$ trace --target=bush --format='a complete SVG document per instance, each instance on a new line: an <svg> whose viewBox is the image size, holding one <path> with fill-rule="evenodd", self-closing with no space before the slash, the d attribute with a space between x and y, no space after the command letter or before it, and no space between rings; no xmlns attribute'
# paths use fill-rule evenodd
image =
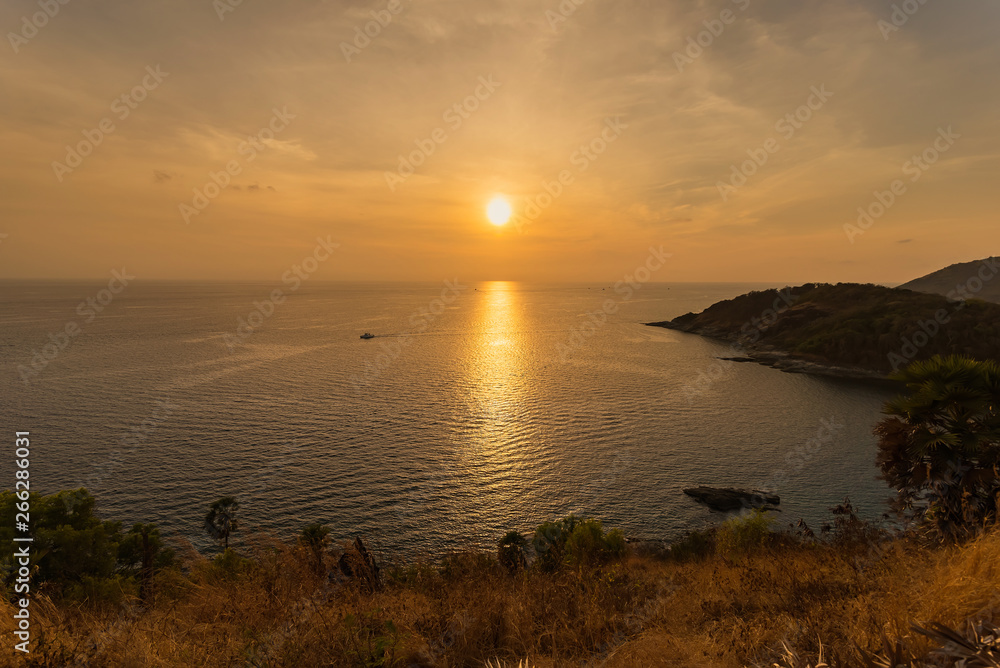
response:
<svg viewBox="0 0 1000 668"><path fill-rule="evenodd" d="M212 576L226 580L234 580L253 565L252 561L241 556L231 549L227 549L212 559L210 572Z"/></svg>
<svg viewBox="0 0 1000 668"><path fill-rule="evenodd" d="M682 539L670 545L670 556L674 559L680 561L698 560L703 559L711 555L715 548L715 543L712 531L695 531L688 534Z"/></svg>
<svg viewBox="0 0 1000 668"><path fill-rule="evenodd" d="M762 546L766 541L771 532L772 518L763 509L756 509L748 513L724 522L719 528L716 538L716 546L719 553L730 556L744 554Z"/></svg>
<svg viewBox="0 0 1000 668"><path fill-rule="evenodd" d="M527 564L525 549L527 545L527 541L518 531L510 531L498 542L498 560L500 564L506 571L512 575L525 568Z"/></svg>
<svg viewBox="0 0 1000 668"><path fill-rule="evenodd" d="M381 609L359 615L348 614L344 619L345 639L348 658L355 662L354 665L376 668L388 668L402 664L398 649L403 637L394 623L388 619L382 619Z"/></svg>
<svg viewBox="0 0 1000 668"><path fill-rule="evenodd" d="M303 528L298 540L299 544L311 554L312 567L316 573L322 574L326 571L324 557L326 551L330 544L330 528L323 524L315 523Z"/></svg>
<svg viewBox="0 0 1000 668"><path fill-rule="evenodd" d="M139 593L134 580L120 575L108 577L83 576L80 582L70 585L67 591L67 599L99 606L118 606L129 598L133 598Z"/></svg>
<svg viewBox="0 0 1000 668"><path fill-rule="evenodd" d="M604 533L601 521L594 520L585 520L576 526L567 538L565 549L565 562L574 565L584 565L600 563L624 556L626 548L624 534L618 529Z"/></svg>
<svg viewBox="0 0 1000 668"><path fill-rule="evenodd" d="M532 543L535 551L539 568L547 572L553 571L563 564L584 565L600 563L623 556L625 552L625 537L619 529L605 533L601 522L593 519L584 520L572 515L562 520L544 523L536 529Z"/></svg>

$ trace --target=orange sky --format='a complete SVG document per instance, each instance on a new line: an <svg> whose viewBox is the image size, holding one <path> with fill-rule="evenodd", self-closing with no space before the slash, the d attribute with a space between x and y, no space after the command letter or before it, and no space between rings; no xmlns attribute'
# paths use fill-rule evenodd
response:
<svg viewBox="0 0 1000 668"><path fill-rule="evenodd" d="M904 281L951 263L997 254L995 180L1000 166L996 111L1000 100L1000 6L990 0L927 0L912 16L896 14L890 2L813 0L581 1L380 0L373 2L290 2L182 0L67 2L39 19L39 3L13 0L0 6L1 47L0 278L98 278L124 266L141 279L274 279L329 235L341 248L316 274L319 280L617 280L661 244L674 255L655 281ZM526 225L495 228L485 218L485 205L503 192L522 217L546 185L558 195ZM845 229L898 179L905 191L853 244ZM932 146L948 127L958 136L925 168L905 164ZM719 189L751 155L767 160L738 188ZM226 187L199 200L213 173ZM66 151L83 143L79 162ZM415 157L412 175L399 156Z"/></svg>

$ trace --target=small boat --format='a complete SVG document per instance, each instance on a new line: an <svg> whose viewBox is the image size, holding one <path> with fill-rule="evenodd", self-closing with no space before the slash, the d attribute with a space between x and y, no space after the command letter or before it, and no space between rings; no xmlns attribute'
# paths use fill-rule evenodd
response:
<svg viewBox="0 0 1000 668"><path fill-rule="evenodd" d="M367 332L360 336L361 339L371 339L375 338L375 335Z"/></svg>

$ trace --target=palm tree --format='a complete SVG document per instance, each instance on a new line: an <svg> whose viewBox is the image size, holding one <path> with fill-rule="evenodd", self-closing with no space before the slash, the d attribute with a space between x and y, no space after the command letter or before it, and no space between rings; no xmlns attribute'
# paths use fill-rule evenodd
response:
<svg viewBox="0 0 1000 668"><path fill-rule="evenodd" d="M212 504L205 518L205 531L215 540L223 542L224 550L228 550L228 542L230 534L238 529L238 521L236 515L239 509L239 504L234 497L227 496L221 498Z"/></svg>
<svg viewBox="0 0 1000 668"><path fill-rule="evenodd" d="M884 480L897 489L897 510L918 520L927 521L940 537L952 540L958 539L995 520L1000 502L1000 367L995 361L982 362L958 356L937 357L913 363L894 377L906 384L911 392L886 404L884 411L888 416L877 425L875 433L879 438L878 464Z"/></svg>

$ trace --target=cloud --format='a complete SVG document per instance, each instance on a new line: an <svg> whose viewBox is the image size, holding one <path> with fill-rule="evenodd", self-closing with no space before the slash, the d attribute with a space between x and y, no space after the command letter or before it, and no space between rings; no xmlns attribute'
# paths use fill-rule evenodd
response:
<svg viewBox="0 0 1000 668"><path fill-rule="evenodd" d="M346 274L437 280L439 273L587 280L620 271L613 263L582 263L577 256L619 258L654 241L689 244L689 270L676 280L809 279L828 269L835 280L883 270L874 280L913 274L909 259L889 258L899 239L917 241L950 257L966 252L969 238L988 233L1000 144L993 117L1000 100L995 74L1000 64L1000 4L986 0L925 3L903 28L885 40L876 23L892 12L883 0L754 0L680 73L673 58L724 11L743 5L729 0L584 2L553 29L544 12L559 9L559 1L403 0L404 9L348 64L341 48L384 2L242 3L222 21L204 0L106 1L54 17L1 71L0 139L5 148L0 214L23 250L6 260L0 275L100 275L126 249L166 277L239 276L267 267L274 249L338 229L355 236L355 248L380 248L387 238L414 255L404 264L376 254L340 264ZM900 175L901 166L950 124L964 139L855 245L847 243L841 227ZM522 204L565 170L575 179L522 238L501 236L481 219L483 203L500 191ZM835 95L724 203L717 185L776 132L775 123L804 104L812 86L825 85ZM181 236L176 207L235 160L240 170L226 191L274 194L269 198L221 197ZM116 127L64 183L55 182L51 166L107 117ZM383 176L439 129L447 134L397 192L389 192ZM146 67L159 65L170 75L123 119L110 105L142 81ZM620 116L630 127L580 172L572 158L597 137L606 118ZM454 128L447 113L475 93L478 77L491 75L503 85ZM240 148L286 106L296 117L253 152ZM260 240L244 265L217 261L236 233ZM17 26L23 10L0 7L0 24ZM50 239L65 239L65 248L51 251Z"/></svg>

